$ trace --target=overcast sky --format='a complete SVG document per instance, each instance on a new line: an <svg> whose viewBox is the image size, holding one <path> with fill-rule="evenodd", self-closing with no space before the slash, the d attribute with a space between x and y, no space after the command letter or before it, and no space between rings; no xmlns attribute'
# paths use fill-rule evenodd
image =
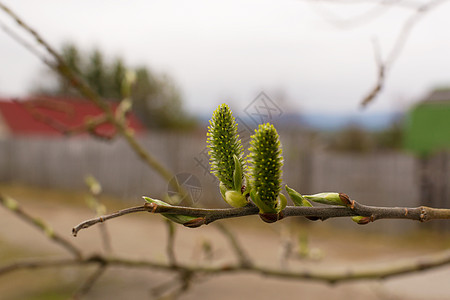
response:
<svg viewBox="0 0 450 300"><path fill-rule="evenodd" d="M188 110L209 114L219 103L228 102L236 109L243 109L261 90L282 104L284 110L317 113L357 112L359 102L376 81L376 69L372 39L378 39L383 57L389 52L403 24L413 11L401 6L375 10L377 17L344 29L331 22L324 15L346 18L356 17L373 8L372 1L359 1L366 4L329 4L312 4L306 1L233 0L155 1L148 0L136 1L9 0L4 2L56 47L69 40L87 50L97 46L110 57L123 56L129 65L145 64L156 72L169 74L179 86ZM422 97L433 87L450 84L450 1L423 16L414 28L400 57L388 74L385 88L375 102L366 109L366 113L397 110ZM25 95L44 68L37 58L0 30L0 97ZM18 29L4 13L0 11L0 22Z"/></svg>

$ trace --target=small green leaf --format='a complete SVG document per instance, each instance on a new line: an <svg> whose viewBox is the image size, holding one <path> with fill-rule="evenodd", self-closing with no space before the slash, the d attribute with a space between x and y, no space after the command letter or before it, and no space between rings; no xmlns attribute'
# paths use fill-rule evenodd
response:
<svg viewBox="0 0 450 300"><path fill-rule="evenodd" d="M277 211L280 212L286 208L287 204L287 200L285 196L281 193L280 193L278 198Z"/></svg>
<svg viewBox="0 0 450 300"><path fill-rule="evenodd" d="M241 192L242 185L243 179L243 175L241 165L241 163L236 155L233 155L234 163L235 168L234 169L233 176L234 190L240 192Z"/></svg>
<svg viewBox="0 0 450 300"><path fill-rule="evenodd" d="M176 223L185 225L184 224L198 218L198 217L173 214L163 214L165 213L161 214L168 219ZM174 206L160 200L154 199L144 196L143 195L143 199L147 202L150 203L154 203L161 206Z"/></svg>
<svg viewBox="0 0 450 300"><path fill-rule="evenodd" d="M265 213L278 213L276 209L271 207L267 205L262 201L261 200L259 196L255 190L251 190L250 192L250 196L252 200L255 204L260 210L259 212L260 214Z"/></svg>
<svg viewBox="0 0 450 300"><path fill-rule="evenodd" d="M299 193L293 189L288 187L286 184L285 188L289 196L293 202L295 206L299 206L312 207L312 204L307 200Z"/></svg>
<svg viewBox="0 0 450 300"><path fill-rule="evenodd" d="M225 194L227 190L226 185L221 182L220 181L219 188L220 192L224 200L226 199Z"/></svg>

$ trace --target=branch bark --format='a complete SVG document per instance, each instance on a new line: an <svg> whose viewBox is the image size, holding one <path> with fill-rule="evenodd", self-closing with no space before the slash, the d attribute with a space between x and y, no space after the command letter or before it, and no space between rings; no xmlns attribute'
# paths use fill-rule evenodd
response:
<svg viewBox="0 0 450 300"><path fill-rule="evenodd" d="M76 257L81 259L82 254L80 250L70 242L66 239L54 231L52 227L51 227L42 220L29 214L24 210L20 206L14 199L5 196L0 194L0 204L17 215L19 217L25 221L31 224L37 228L41 231L50 239L62 247Z"/></svg>
<svg viewBox="0 0 450 300"><path fill-rule="evenodd" d="M282 213L284 217L300 216L309 217L316 217L322 220L330 218L342 217L359 216L368 217L367 222L371 222L381 219L408 219L423 222L438 219L450 219L450 209L441 209L422 206L413 208L401 207L387 207L367 206L352 200L349 206L302 207L296 206L287 206ZM259 209L255 206L248 206L240 208L216 209L193 208L189 207L156 205L155 203L147 203L141 206L131 207L103 216L85 221L79 224L71 230L75 237L81 229L85 229L102 222L131 213L144 212L171 214L199 217L194 226L190 223L183 224L188 227L196 227L210 223L220 219L241 217L251 215L258 215Z"/></svg>
<svg viewBox="0 0 450 300"><path fill-rule="evenodd" d="M450 250L448 249L440 252L410 259L404 259L381 264L373 264L355 267L343 268L331 270L327 267L304 268L292 271L266 267L253 264L248 266L224 264L220 266L208 267L195 266L181 263L175 268L169 264L147 260L136 260L124 258L99 256L94 256L82 259L44 260L23 261L17 263L13 263L0 267L0 276L15 271L27 269L50 268L68 266L97 265L104 268L118 266L130 268L138 268L190 274L190 276L197 275L224 275L234 273L251 273L278 278L298 279L334 283L338 283L348 281L353 281L371 279L382 279L431 269L450 264ZM103 271L98 270L92 275L96 277Z"/></svg>

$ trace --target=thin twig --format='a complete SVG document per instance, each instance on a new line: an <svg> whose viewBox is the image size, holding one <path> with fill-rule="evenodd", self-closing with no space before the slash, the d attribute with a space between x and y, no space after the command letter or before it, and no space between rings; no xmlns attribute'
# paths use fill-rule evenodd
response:
<svg viewBox="0 0 450 300"><path fill-rule="evenodd" d="M323 220L330 218L356 216L361 216L368 217L367 222L371 222L381 219L406 219L415 220L423 222L436 219L450 219L450 209L442 209L423 206L413 208L399 207L380 207L364 205L352 200L351 206L302 207L296 206L287 206L283 211L283 217L300 216L308 216L317 217ZM82 229L88 228L98 223L104 222L110 219L137 212L146 212L170 214L176 214L188 216L193 216L201 218L195 220L195 226L191 226L191 223L183 224L188 227L197 227L201 225L205 225L220 219L240 217L258 214L259 210L256 206L248 206L240 208L216 209L193 208L189 207L157 205L153 203L147 203L141 206L131 207L103 216L85 221L71 229L74 236Z"/></svg>
<svg viewBox="0 0 450 300"><path fill-rule="evenodd" d="M234 234L222 223L217 223L216 226L219 230L227 239L232 247L233 250L237 257L240 264L243 268L249 267L252 265L252 261L243 248L239 242Z"/></svg>
<svg viewBox="0 0 450 300"><path fill-rule="evenodd" d="M3 31L19 44L21 45L33 54L40 60L46 64L47 65L51 64L51 63L44 55L44 54L39 51L19 35L16 33L4 23L0 21L0 26ZM4 9L3 8L3 6L0 2L0 8Z"/></svg>
<svg viewBox="0 0 450 300"><path fill-rule="evenodd" d="M187 264L178 264L176 269L167 263L145 260L136 260L101 256L97 256L81 259L73 259L55 260L47 261L43 260L25 261L13 263L0 267L0 275L4 275L11 272L26 269L50 268L54 267L87 265L96 264L102 266L136 268L158 270L178 273L183 272L191 277L195 275L224 275L234 273L251 273L278 278L300 279L333 283L371 279L382 279L432 269L450 264L450 250L449 249L436 253L408 259L403 259L381 264L373 264L355 267L349 267L330 270L330 267L324 267L304 268L296 270L285 270L255 265L248 266L224 264L220 266L208 267L194 266Z"/></svg>
<svg viewBox="0 0 450 300"><path fill-rule="evenodd" d="M166 294L178 284L179 280L179 276L176 276L176 277L162 283L150 289L150 292L153 297L161 297L165 294Z"/></svg>
<svg viewBox="0 0 450 300"><path fill-rule="evenodd" d="M82 285L74 294L72 298L72 299L76 300L80 299L90 291L95 284L100 278L103 275L107 268L106 266L101 264L90 276L86 278L85 282Z"/></svg>
<svg viewBox="0 0 450 300"><path fill-rule="evenodd" d="M11 263L1 266L0 267L0 276L20 270L29 269L56 268L67 266L79 265L82 260L76 259L62 259L54 260L36 259L31 260L23 260L16 262Z"/></svg>
<svg viewBox="0 0 450 300"><path fill-rule="evenodd" d="M388 70L390 70L404 48L406 44L411 32L413 28L420 20L426 13L433 9L447 0L433 0L425 3L415 8L414 14L407 19L403 25L401 30L396 39L392 48L387 57L384 61L377 61L378 68L378 72L377 79L375 84L369 91L366 96L362 99L361 103L361 107L365 107L377 97L383 88L386 78L386 74Z"/></svg>
<svg viewBox="0 0 450 300"><path fill-rule="evenodd" d="M97 217L101 215L106 212L105 206L101 204L98 198L102 191L102 187L97 179L93 175L89 175L85 177L85 182L89 189L91 196L87 200L88 204L95 213ZM106 253L110 254L112 251L111 239L106 224L101 224L99 230L100 228L100 233L103 247Z"/></svg>
<svg viewBox="0 0 450 300"><path fill-rule="evenodd" d="M0 8L16 22L16 23L33 37L39 45L43 46L50 55L54 58L55 63L42 59L38 56L39 59L53 70L69 81L72 86L78 90L81 94L100 108L104 112L105 116L110 123L114 125L118 133L123 136L136 154L151 168L166 180L170 182L177 191L184 197L188 199L190 197L183 187L178 184L177 181L172 180L173 174L144 148L136 139L131 129L126 124L115 117L110 105L103 99L80 77L67 65L62 57L33 28L24 22L21 18L5 5L0 2Z"/></svg>
<svg viewBox="0 0 450 300"><path fill-rule="evenodd" d="M166 219L165 221L168 232L167 235L167 239L166 252L168 257L169 263L171 266L176 267L177 263L175 252L175 248L174 244L175 238L176 229L174 223L169 220Z"/></svg>
<svg viewBox="0 0 450 300"><path fill-rule="evenodd" d="M75 246L73 244L57 233L46 223L42 220L29 214L24 210L20 206L17 201L9 197L0 194L0 204L17 215L19 217L45 233L48 238L62 247L73 255L78 258L82 258L82 252Z"/></svg>

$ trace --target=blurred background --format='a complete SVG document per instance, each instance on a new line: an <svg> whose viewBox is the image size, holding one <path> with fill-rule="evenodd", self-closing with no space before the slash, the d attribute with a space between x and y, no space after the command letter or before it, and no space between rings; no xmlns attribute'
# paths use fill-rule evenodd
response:
<svg viewBox="0 0 450 300"><path fill-rule="evenodd" d="M363 204L382 206L417 206L450 207L450 69L448 32L450 1L435 1L436 5L421 13L416 9L429 1L134 1L17 1L3 1L59 50L68 65L116 109L121 97L121 85L127 70L135 71L136 81L132 89L133 111L127 118L138 139L193 195L195 207L224 207L217 186L217 179L210 174L206 142L207 124L215 108L222 103L229 104L239 123L239 133L245 148L255 127L264 122L274 123L280 135L284 157L283 182L305 194L326 191L344 192ZM87 101L65 81L49 70L35 55L11 38L4 28L12 28L25 41L34 44L5 14L0 13L0 109L0 181L2 190L34 206L37 201L57 210L67 206L83 210L86 175L92 175L100 182L106 202L115 208L141 203L141 195L161 198L173 192L166 180L142 163L124 140L114 137L114 128L105 123L96 132L107 139L97 139L87 134L78 134L69 138L60 133L63 128L77 128L88 119L100 116L102 111ZM300 236L319 252L319 261L349 263L348 251L362 251L361 260L396 258L449 247L449 221L434 221L426 224L395 220L380 221L358 228L348 219L319 223L299 223L299 227L309 229L286 236ZM449 299L450 289L437 285L436 277L450 279L448 266L443 272L379 285L357 284L326 289L323 295L315 283L301 287L317 299L337 292L338 297L358 292L370 299L423 299L425 294L432 299ZM248 252L264 242L268 226L244 219L231 222L236 229L246 224L250 230L240 235L244 242L249 241ZM4 261L9 261L17 248L27 247L11 237L11 229L0 231L0 243L5 246ZM56 219L48 210L34 207L50 219L68 228L91 216L80 211L68 217L73 223ZM379 80L380 65L386 67L381 90L365 108L360 105ZM422 294L404 289L418 280L430 285ZM181 229L180 240L203 240ZM1 224L14 222L5 210L0 210ZM271 232L285 232L290 231L278 224ZM54 253L44 246L37 254L48 255ZM96 239L87 233L83 243L89 244ZM212 294L224 287L212 284L209 288ZM344 247L339 255L330 253L333 247ZM377 255L373 248L380 244L387 245ZM267 258L278 248L267 245ZM142 254L124 246L122 253ZM208 287L192 292L191 297L201 295ZM264 278L271 290L280 286ZM99 290L107 290L112 281L105 281ZM283 286L288 295L297 287ZM13 300L24 296L9 291ZM69 290L75 275L68 274ZM361 249L349 246L361 242ZM154 229L161 225L153 218ZM242 286L238 295L247 293ZM271 294L264 291L261 299Z"/></svg>

